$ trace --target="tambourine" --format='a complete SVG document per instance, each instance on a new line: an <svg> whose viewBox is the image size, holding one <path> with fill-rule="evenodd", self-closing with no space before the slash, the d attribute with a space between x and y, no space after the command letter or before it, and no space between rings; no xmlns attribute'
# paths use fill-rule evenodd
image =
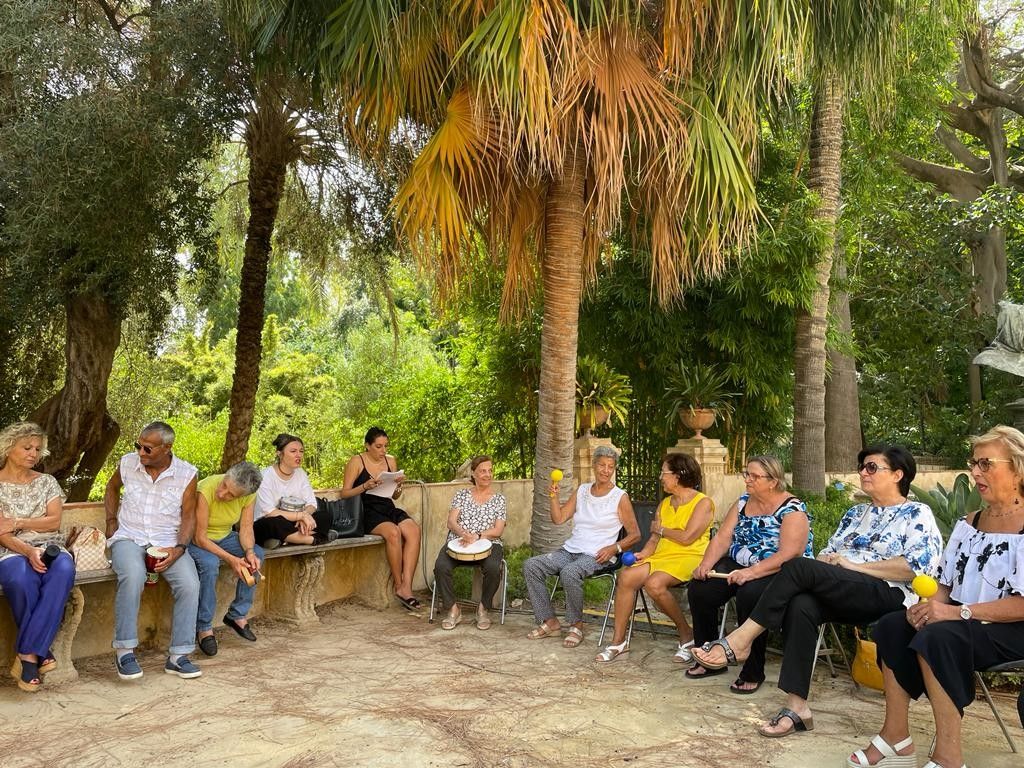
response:
<svg viewBox="0 0 1024 768"><path fill-rule="evenodd" d="M490 540L481 538L467 545L463 545L459 539L453 539L447 543L448 555L454 559L462 561L476 561L486 559L490 552L492 545Z"/></svg>

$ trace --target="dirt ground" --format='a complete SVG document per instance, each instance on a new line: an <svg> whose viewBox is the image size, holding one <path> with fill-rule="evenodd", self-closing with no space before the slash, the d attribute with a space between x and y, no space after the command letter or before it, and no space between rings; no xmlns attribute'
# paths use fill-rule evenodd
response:
<svg viewBox="0 0 1024 768"><path fill-rule="evenodd" d="M855 692L850 678L820 674L812 690L816 730L775 741L758 736L754 724L781 704L781 694L773 685L779 660L770 657L769 683L753 696L730 695L725 675L702 681L687 680L671 659L674 641L639 634L629 655L608 666L595 666L597 627L578 650L566 650L555 640L527 641L532 618L518 613L483 633L467 622L450 633L396 608L381 613L353 604L337 604L324 610L320 629L291 630L287 625L256 620L256 645L220 630L221 651L213 660L197 655L204 676L188 681L162 673L162 655L143 653L144 679L124 684L115 677L111 655L78 662L81 680L32 695L20 693L9 681L0 690L0 766L260 766L467 766L475 768L657 766L725 768L755 766L844 766L846 754L866 743L881 721L881 695ZM986 704L977 701L965 719L965 743L971 768L1021 768L1024 756L1011 754ZM912 708L913 731L922 764L932 731L926 703ZM1024 743L1013 700L1004 694L997 703L1023 749Z"/></svg>

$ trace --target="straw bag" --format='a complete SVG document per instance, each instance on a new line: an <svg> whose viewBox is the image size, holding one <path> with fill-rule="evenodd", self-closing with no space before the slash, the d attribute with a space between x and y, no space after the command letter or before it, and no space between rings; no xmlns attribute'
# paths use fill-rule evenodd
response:
<svg viewBox="0 0 1024 768"><path fill-rule="evenodd" d="M852 665L851 674L854 680L859 684L879 691L883 690L883 675L877 663L877 647L875 642L862 638L859 629L855 628L856 651Z"/></svg>
<svg viewBox="0 0 1024 768"><path fill-rule="evenodd" d="M106 555L106 538L102 532L95 527L87 526L75 526L71 531L67 539L66 547L73 557L75 562L76 572L108 569L110 565Z"/></svg>

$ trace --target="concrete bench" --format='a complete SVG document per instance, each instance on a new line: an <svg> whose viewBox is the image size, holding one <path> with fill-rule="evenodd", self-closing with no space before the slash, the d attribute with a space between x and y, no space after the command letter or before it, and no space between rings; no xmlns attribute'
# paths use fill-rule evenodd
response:
<svg viewBox="0 0 1024 768"><path fill-rule="evenodd" d="M285 546L266 552L262 572L265 580L258 587L250 616L266 616L300 626L319 623L315 606L339 599L354 598L369 607L383 609L389 605L388 581L389 573L381 536L369 536L341 539L319 546ZM65 608L63 621L51 648L59 666L46 677L49 683L73 682L79 676L72 659L109 652L113 630L116 575L111 568L79 572ZM156 644L158 636L168 637L173 597L162 579L156 587L145 589L140 606L140 639L143 645ZM5 657L1 664L10 665L16 630L7 610L0 617L0 653ZM217 589L219 606L226 606L233 598L236 580L234 573L228 568L221 568ZM89 595L90 612L86 614L86 591Z"/></svg>

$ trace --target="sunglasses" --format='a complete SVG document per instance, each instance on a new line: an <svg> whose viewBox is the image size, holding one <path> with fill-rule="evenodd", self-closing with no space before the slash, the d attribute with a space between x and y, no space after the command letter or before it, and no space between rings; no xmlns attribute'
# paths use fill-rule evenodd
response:
<svg viewBox="0 0 1024 768"><path fill-rule="evenodd" d="M968 468L972 470L976 467L979 468L982 473L987 473L992 469L994 464L999 463L1013 463L1012 460L1006 459L992 459L985 457L977 459L972 458L967 461Z"/></svg>
<svg viewBox="0 0 1024 768"><path fill-rule="evenodd" d="M874 475L879 471L893 471L891 467L882 466L873 461L869 461L859 465L858 472L865 472L870 475Z"/></svg>
<svg viewBox="0 0 1024 768"><path fill-rule="evenodd" d="M143 445L138 442L134 442L134 447L136 451L142 451L144 454L149 455L153 453L153 447Z"/></svg>

